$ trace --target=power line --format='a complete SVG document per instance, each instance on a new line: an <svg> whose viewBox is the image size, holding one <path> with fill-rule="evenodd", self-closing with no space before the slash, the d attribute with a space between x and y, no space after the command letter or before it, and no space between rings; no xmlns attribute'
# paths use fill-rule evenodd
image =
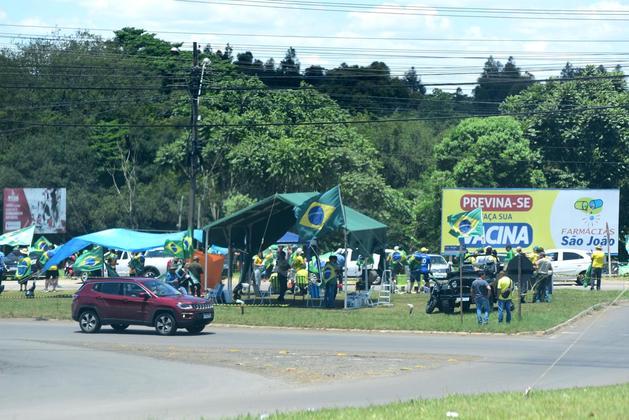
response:
<svg viewBox="0 0 629 420"><path fill-rule="evenodd" d="M484 9L458 8L458 10L435 7L420 9L411 6L359 5L352 3L337 4L320 2L259 0L252 1L247 0L174 0L178 2L210 5L215 4L272 9L317 11L328 12L347 12L363 14L418 16L469 18L534 20L591 21L623 22L629 20L628 12L621 10L593 10L581 12L574 10L566 10L561 13L553 13L551 9L523 9L519 12L515 9ZM446 12L435 15L435 11L443 10ZM608 16L623 16L617 19ZM371 7L370 11L364 7Z"/></svg>
<svg viewBox="0 0 629 420"><path fill-rule="evenodd" d="M525 42L574 43L629 43L629 39L597 39L567 38L563 39L541 38L500 38L496 39L486 38L455 38L433 37L387 37L365 36L355 36L345 35L341 36L308 34L309 35L289 34L252 33L210 32L178 31L156 29L146 29L145 33L156 33L178 35L209 36L238 37L269 38L279 38L284 39L288 38L303 39L331 39L354 40L405 41L464 42L484 43ZM0 27L38 28L43 29L106 32L114 32L121 29L107 28L94 28L61 26L14 24L0 23Z"/></svg>

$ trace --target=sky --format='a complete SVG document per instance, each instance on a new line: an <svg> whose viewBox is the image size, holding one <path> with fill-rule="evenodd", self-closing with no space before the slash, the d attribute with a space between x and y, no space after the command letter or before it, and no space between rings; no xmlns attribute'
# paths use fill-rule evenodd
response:
<svg viewBox="0 0 629 420"><path fill-rule="evenodd" d="M475 82L489 54L504 63L512 55L523 70L529 70L538 80L558 74L567 61L579 64L629 65L629 1L511 1L429 0L425 2L394 0L390 1L372 0L215 0L0 0L0 47L11 47L27 36L46 36L52 33L70 34L77 31L63 28L82 28L106 38L114 36L111 31L127 26L143 28L170 42L184 42L183 49L190 49L193 41L219 49L229 42L235 54L249 50L263 62L272 56L278 63L290 45L296 49L302 70L314 63L330 69L342 63L365 65L377 60L388 64L393 75L400 76L411 67L415 67L429 91L436 88L453 92L457 83ZM580 20L567 20L558 11L579 12ZM300 10L293 7L331 8L335 5L338 10ZM520 10L497 13L496 8ZM529 8L525 17L517 13ZM473 86L463 85L464 91L469 91ZM468 8L487 8L491 10L472 10ZM250 7L251 3L266 7Z"/></svg>

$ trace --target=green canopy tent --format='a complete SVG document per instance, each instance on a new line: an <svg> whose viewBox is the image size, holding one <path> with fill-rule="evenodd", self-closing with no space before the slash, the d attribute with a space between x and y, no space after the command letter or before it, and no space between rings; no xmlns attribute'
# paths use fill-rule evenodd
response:
<svg viewBox="0 0 629 420"><path fill-rule="evenodd" d="M204 227L206 243L211 243L229 248L228 255L228 290L231 296L232 288L231 256L233 247L245 251L249 256L258 253L274 243L296 224L294 208L318 196L316 192L274 194L248 207L209 224ZM385 247L387 226L345 205L346 227L349 247L357 248L361 253L367 254ZM241 281L245 279L250 267L250 258L245 258L241 274Z"/></svg>

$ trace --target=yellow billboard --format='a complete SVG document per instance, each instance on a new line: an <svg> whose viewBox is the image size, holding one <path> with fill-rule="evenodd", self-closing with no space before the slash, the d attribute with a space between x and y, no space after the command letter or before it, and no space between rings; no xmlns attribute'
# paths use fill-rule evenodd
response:
<svg viewBox="0 0 629 420"><path fill-rule="evenodd" d="M559 248L573 248L591 251L597 245L601 245L606 252L608 243L608 226L610 252L616 255L618 251L619 190L571 190L549 189L444 189L442 198L441 247L443 252L451 252L459 248L459 240L454 228L448 224L448 216L482 207L485 237L465 238L465 246L469 249L491 246L500 250L507 246L527 248L540 245L546 249Z"/></svg>

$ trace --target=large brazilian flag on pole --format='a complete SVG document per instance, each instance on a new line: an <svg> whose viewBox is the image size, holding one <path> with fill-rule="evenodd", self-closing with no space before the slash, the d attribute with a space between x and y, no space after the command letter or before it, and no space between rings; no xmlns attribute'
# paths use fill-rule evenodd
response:
<svg viewBox="0 0 629 420"><path fill-rule="evenodd" d="M338 185L311 200L299 206L295 206L295 216L297 220L295 227L295 232L299 235L302 240L309 240L315 238L322 232L337 229L345 225L344 214L342 208L340 190Z"/></svg>
<svg viewBox="0 0 629 420"><path fill-rule="evenodd" d="M485 235L482 213L482 208L477 208L467 212L463 212L447 216L447 221L450 226L450 230L449 233L453 236L459 238L467 238L477 236L483 236Z"/></svg>

